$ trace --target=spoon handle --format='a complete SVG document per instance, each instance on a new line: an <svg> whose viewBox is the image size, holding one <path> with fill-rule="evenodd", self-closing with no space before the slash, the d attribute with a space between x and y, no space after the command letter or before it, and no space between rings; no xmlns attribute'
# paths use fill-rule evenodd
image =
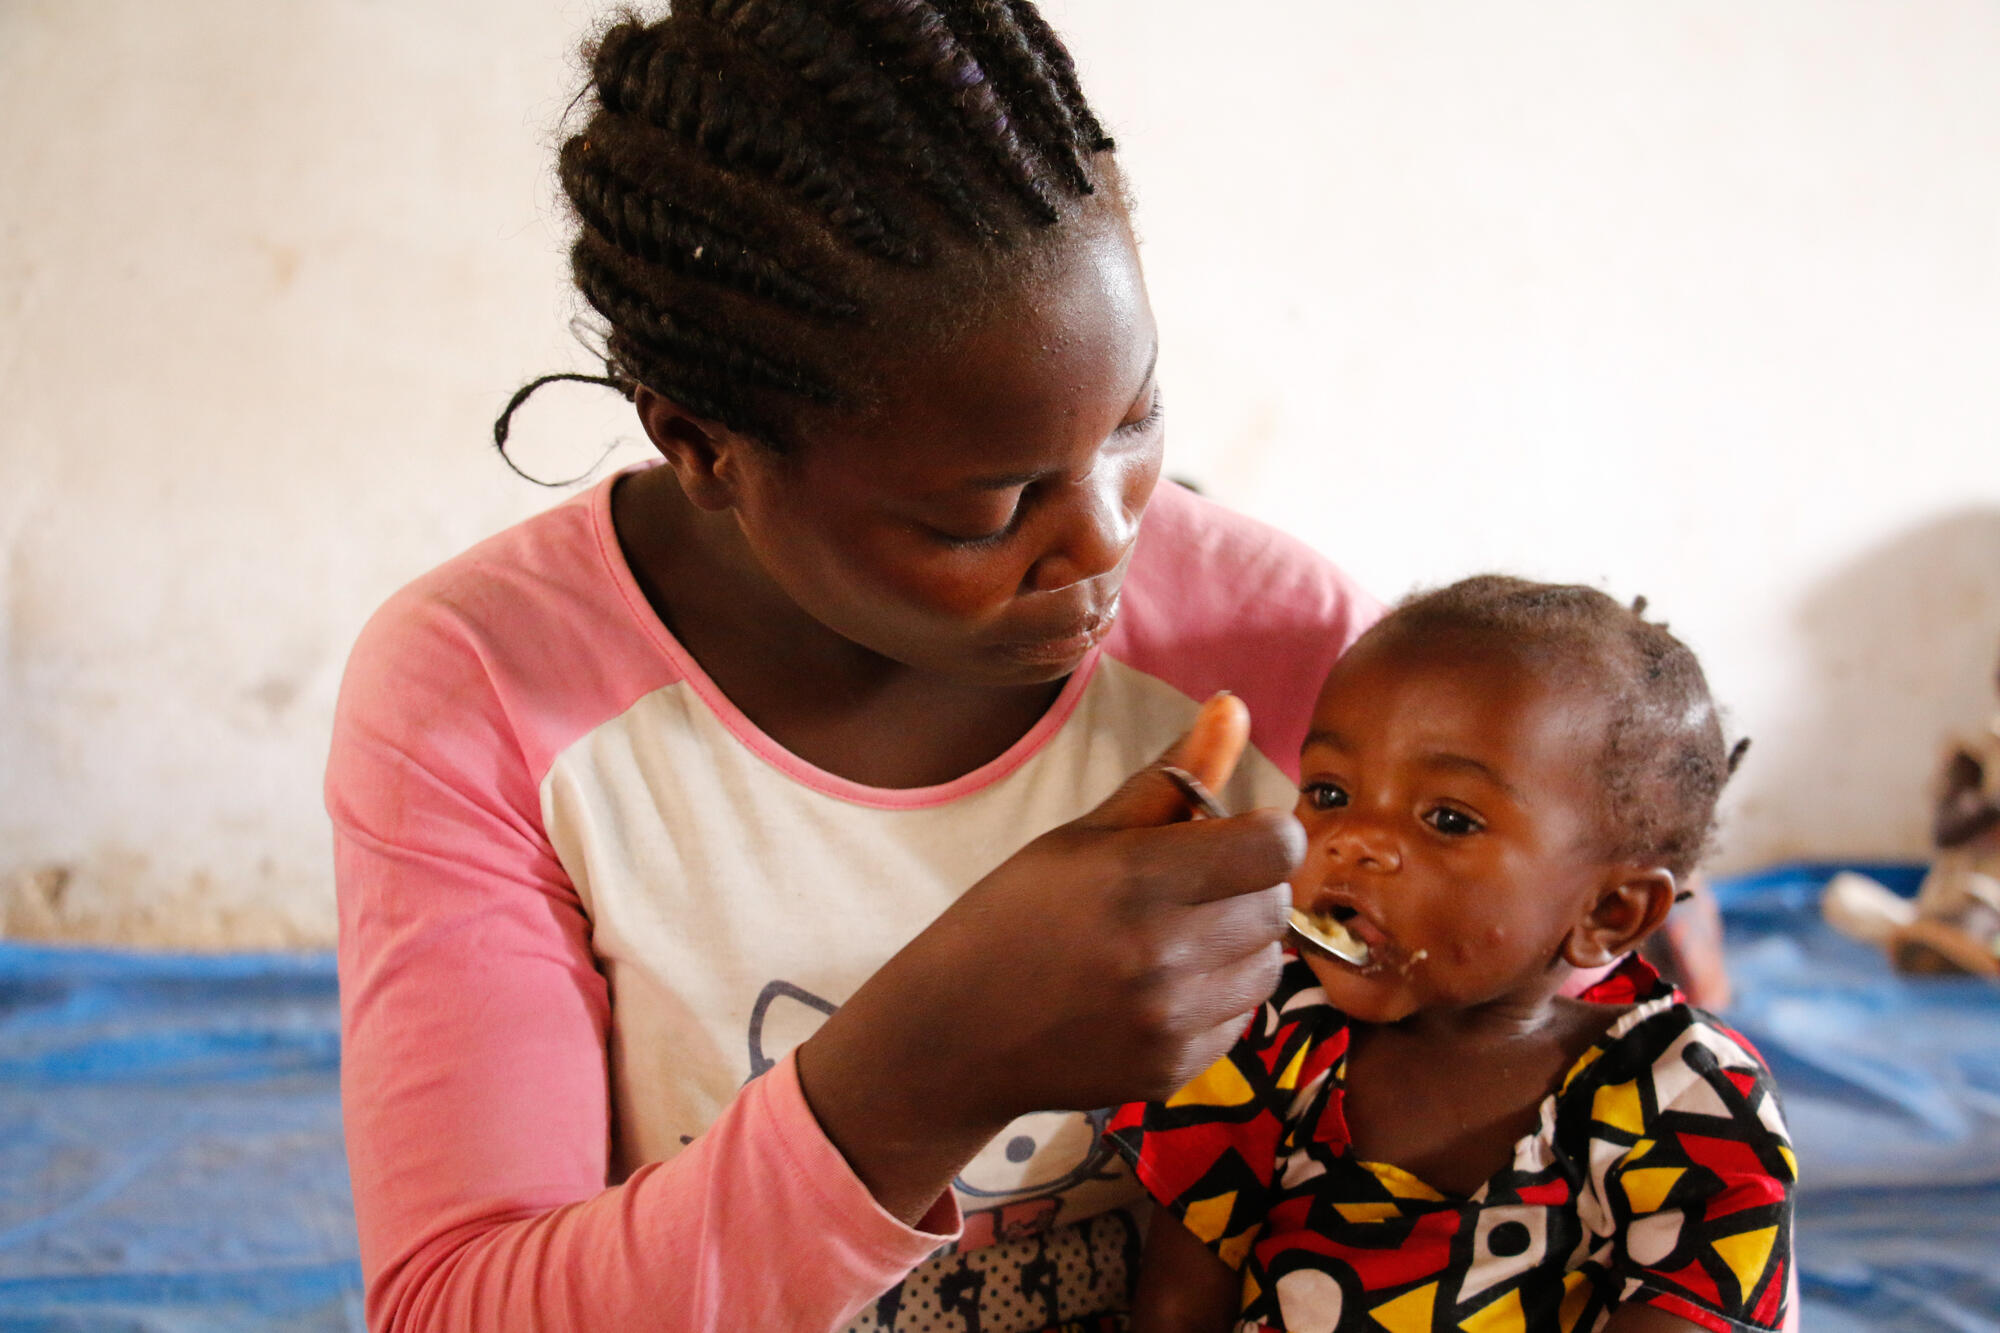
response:
<svg viewBox="0 0 2000 1333"><path fill-rule="evenodd" d="M1227 812L1200 780L1184 769L1170 765L1162 765L1161 772L1176 785L1194 808L1198 817L1221 819L1229 817Z"/></svg>

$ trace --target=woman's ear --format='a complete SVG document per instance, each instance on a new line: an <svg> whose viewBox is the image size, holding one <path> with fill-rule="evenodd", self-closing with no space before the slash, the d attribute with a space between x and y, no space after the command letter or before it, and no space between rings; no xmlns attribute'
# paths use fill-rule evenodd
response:
<svg viewBox="0 0 2000 1333"><path fill-rule="evenodd" d="M646 433L667 464L674 471L687 498L700 509L719 512L733 506L736 488L736 452L754 445L744 437L715 422L694 415L662 395L642 385L634 390L633 402Z"/></svg>
<svg viewBox="0 0 2000 1333"><path fill-rule="evenodd" d="M1613 866L1564 941L1561 952L1564 961L1577 968L1601 968L1633 950L1664 921L1675 900L1677 886L1674 874L1662 867L1628 865Z"/></svg>

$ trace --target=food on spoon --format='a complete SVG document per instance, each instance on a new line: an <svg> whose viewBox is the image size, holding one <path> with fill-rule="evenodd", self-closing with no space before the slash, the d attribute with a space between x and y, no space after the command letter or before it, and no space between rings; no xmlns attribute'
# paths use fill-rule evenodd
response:
<svg viewBox="0 0 2000 1333"><path fill-rule="evenodd" d="M1351 932L1343 922L1330 915L1311 916L1295 907L1290 912L1291 925L1298 932L1334 956L1355 965L1366 965L1370 959L1370 946Z"/></svg>

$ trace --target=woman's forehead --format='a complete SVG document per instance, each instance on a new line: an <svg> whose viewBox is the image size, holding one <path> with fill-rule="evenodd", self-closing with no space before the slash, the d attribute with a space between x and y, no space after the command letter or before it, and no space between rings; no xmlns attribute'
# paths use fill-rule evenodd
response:
<svg viewBox="0 0 2000 1333"><path fill-rule="evenodd" d="M1122 226L1092 229L1064 248L1064 257L992 297L989 308L945 344L911 349L884 364L881 402L817 432L829 447L824 462L840 470L863 469L916 486L950 487L978 477L997 479L1064 466L1076 452L1094 447L1114 430L1146 391L1158 354L1158 338L1130 233Z"/></svg>

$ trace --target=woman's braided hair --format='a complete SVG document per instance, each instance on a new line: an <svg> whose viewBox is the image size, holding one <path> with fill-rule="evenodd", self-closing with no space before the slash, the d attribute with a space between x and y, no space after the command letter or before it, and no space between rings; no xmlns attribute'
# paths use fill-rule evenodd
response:
<svg viewBox="0 0 2000 1333"><path fill-rule="evenodd" d="M1094 157L1114 147L1084 102L1069 55L1028 0L676 0L665 18L622 17L588 51L595 108L559 153L559 179L581 223L571 254L576 286L603 321L607 380L629 393L644 384L687 410L782 450L793 444L799 413L813 405L852 410L874 396L870 372L888 350L970 316L1077 202L1113 177Z"/></svg>
<svg viewBox="0 0 2000 1333"><path fill-rule="evenodd" d="M1727 747L1706 679L1696 656L1662 624L1644 619L1645 598L1626 607L1593 587L1541 583L1500 575L1482 575L1414 596L1398 606L1382 624L1411 637L1460 632L1489 635L1530 654L1541 669L1596 693L1607 702L1607 722L1594 773L1602 788L1601 824L1609 857L1662 866L1683 877L1700 861L1712 840L1718 795L1748 748L1747 739Z"/></svg>

